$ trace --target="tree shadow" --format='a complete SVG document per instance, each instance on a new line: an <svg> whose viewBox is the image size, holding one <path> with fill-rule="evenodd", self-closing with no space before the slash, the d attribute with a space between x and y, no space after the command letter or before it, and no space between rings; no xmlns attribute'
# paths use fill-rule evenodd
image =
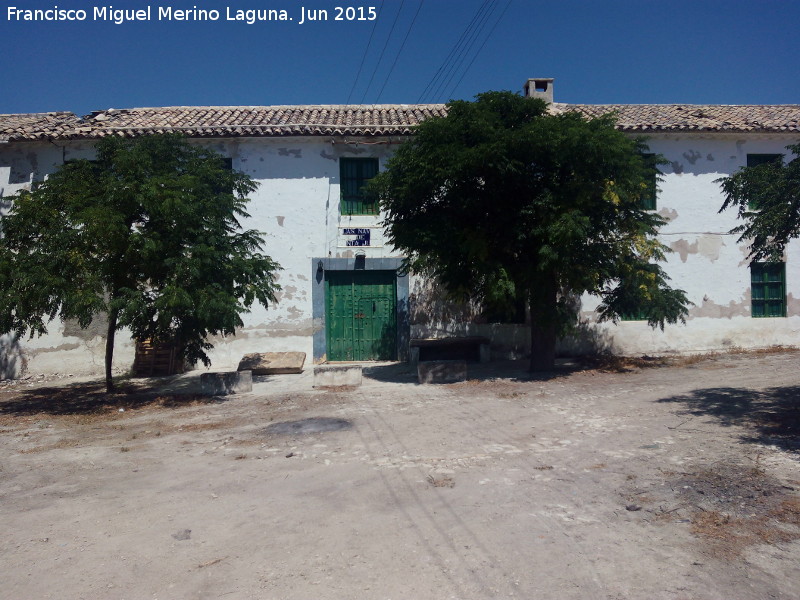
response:
<svg viewBox="0 0 800 600"><path fill-rule="evenodd" d="M153 406L173 408L199 403L224 403L229 397L213 397L199 393L195 382L188 378L164 377L137 381L127 380L116 382L116 391L107 394L104 381L81 382L13 391L14 395L6 401L0 401L0 415L30 416L40 414L56 416L101 414L113 412L121 409L130 410Z"/></svg>
<svg viewBox="0 0 800 600"><path fill-rule="evenodd" d="M533 373L528 371L529 359L519 359L517 360L503 360L491 361L487 363L467 362L467 379L471 381L489 381L498 380L518 382L545 381L567 377L586 368L582 363L571 359L556 359L556 367L552 371L538 372ZM368 366L363 367L363 377L378 381L392 383L403 383L419 385L416 366L409 363L392 363L392 364Z"/></svg>
<svg viewBox="0 0 800 600"><path fill-rule="evenodd" d="M714 418L723 426L742 426L747 432L740 437L744 443L759 443L773 445L795 452L800 452L800 386L784 386L758 390L743 388L728 388L724 387L696 390L688 394L661 399L657 402L681 403L687 407L678 414L698 416L708 415Z"/></svg>

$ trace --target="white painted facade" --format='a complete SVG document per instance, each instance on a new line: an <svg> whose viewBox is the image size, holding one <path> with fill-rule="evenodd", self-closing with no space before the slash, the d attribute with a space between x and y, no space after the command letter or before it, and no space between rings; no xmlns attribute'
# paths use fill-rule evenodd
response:
<svg viewBox="0 0 800 600"><path fill-rule="evenodd" d="M562 351L588 350L587 339L592 338L594 347L627 354L656 354L800 344L800 241L792 241L786 252L787 318L751 318L750 313L750 276L746 248L727 232L737 224L734 211L717 214L723 200L717 180L745 166L747 153L786 153L786 145L797 142L797 135L779 134L651 134L648 142L652 152L661 154L671 163L664 166L657 211L670 220L659 235L674 250L665 266L674 286L685 290L693 304L686 325L667 326L664 331L652 330L645 322L595 323L596 298L582 298L583 340L564 340ZM320 318L320 275L325 269L341 268L360 251L375 265L397 265L399 256L384 241L379 216L341 216L339 208L339 158L344 157L378 157L381 169L402 138L306 137L246 137L195 141L233 159L233 167L248 174L260 184L249 205L250 219L243 225L265 233L267 253L281 265L279 302L267 308L257 305L244 317L245 326L235 337L213 340L212 369L233 368L245 352L302 351L309 359L324 360L324 318ZM29 373L101 374L104 365L104 326L82 331L72 324L53 322L46 337L15 341L6 336L0 339L0 377ZM530 345L526 326L475 323L467 311L440 310L424 314L425 282L411 276L406 282L410 319L399 326L408 329L401 339L461 334L490 336L494 356L522 356ZM7 196L54 171L66 160L93 156L91 141L67 142L13 142L0 145L0 195ZM134 347L123 331L116 336L115 369L122 373L131 367ZM350 249L344 228L371 228L371 246Z"/></svg>

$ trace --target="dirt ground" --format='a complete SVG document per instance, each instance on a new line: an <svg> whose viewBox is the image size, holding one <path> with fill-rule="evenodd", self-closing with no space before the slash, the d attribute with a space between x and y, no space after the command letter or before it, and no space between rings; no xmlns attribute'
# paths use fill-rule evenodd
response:
<svg viewBox="0 0 800 600"><path fill-rule="evenodd" d="M614 371L566 366L546 378L529 378L520 363L470 367L470 382L448 385L417 385L407 364L367 367L361 388L315 391L311 372L258 379L252 393L215 400L195 394L196 374L168 381L129 381L118 394L106 396L96 382L26 381L0 383L0 597L11 599L398 599L798 599L800 590L800 353L729 354L665 366L640 363Z"/></svg>

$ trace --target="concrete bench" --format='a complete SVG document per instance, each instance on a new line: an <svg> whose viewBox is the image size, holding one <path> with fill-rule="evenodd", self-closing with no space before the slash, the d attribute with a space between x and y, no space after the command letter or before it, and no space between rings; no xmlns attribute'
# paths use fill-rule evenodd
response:
<svg viewBox="0 0 800 600"><path fill-rule="evenodd" d="M362 367L359 365L320 365L314 367L314 387L360 386L362 383Z"/></svg>
<svg viewBox="0 0 800 600"><path fill-rule="evenodd" d="M410 339L410 358L412 365L425 361L463 360L473 362L488 362L490 358L490 339L483 336L467 336L463 337L452 337L432 339Z"/></svg>

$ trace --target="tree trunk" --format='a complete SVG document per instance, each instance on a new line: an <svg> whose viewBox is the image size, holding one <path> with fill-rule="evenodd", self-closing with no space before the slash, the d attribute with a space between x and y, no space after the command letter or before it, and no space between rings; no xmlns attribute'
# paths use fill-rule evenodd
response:
<svg viewBox="0 0 800 600"><path fill-rule="evenodd" d="M555 365L556 333L555 322L543 323L533 321L531 325L531 357L529 370L533 372L550 371L554 369Z"/></svg>
<svg viewBox="0 0 800 600"><path fill-rule="evenodd" d="M106 342L105 361L105 376L107 393L115 392L112 376L112 365L115 337L117 322L117 311L112 309L108 316L108 325Z"/></svg>
<svg viewBox="0 0 800 600"><path fill-rule="evenodd" d="M530 297L531 329L531 355L529 371L533 372L552 371L555 366L557 319L557 287L555 277L551 277L531 291Z"/></svg>

